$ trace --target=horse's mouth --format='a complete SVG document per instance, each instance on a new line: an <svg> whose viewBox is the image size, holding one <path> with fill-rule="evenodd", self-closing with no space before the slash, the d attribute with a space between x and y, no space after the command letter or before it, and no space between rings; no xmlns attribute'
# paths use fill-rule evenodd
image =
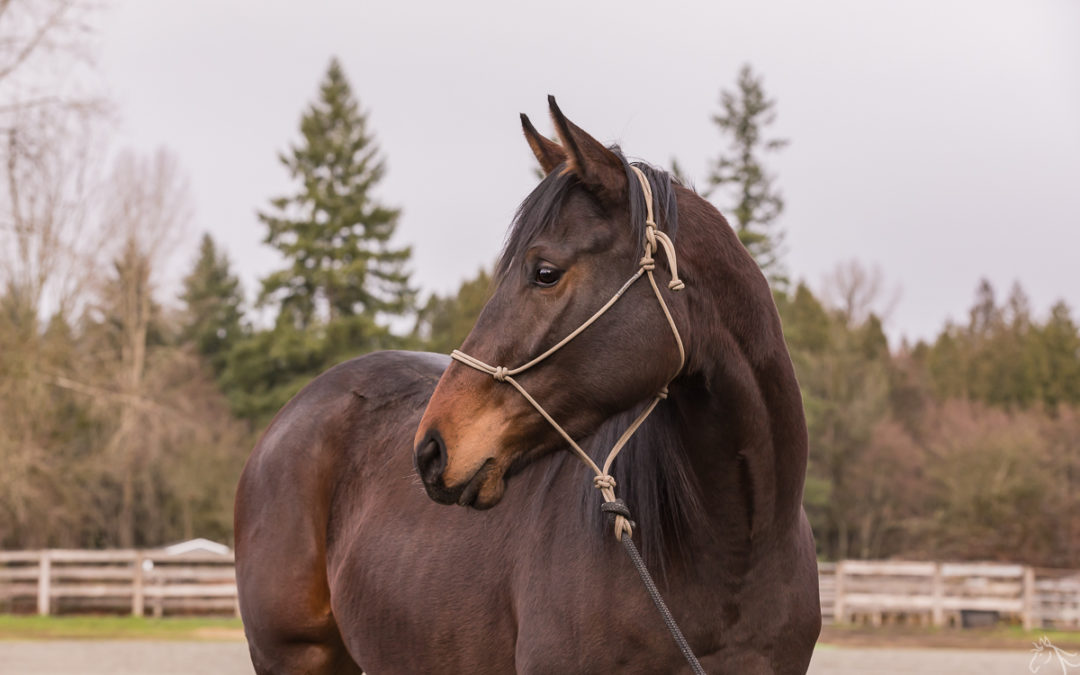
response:
<svg viewBox="0 0 1080 675"><path fill-rule="evenodd" d="M432 483L426 481L422 482L428 495L435 502L446 505L457 505L484 511L494 506L500 501L504 491L503 478L496 470L495 458L488 458L466 482L457 486L449 487L444 484L441 477Z"/></svg>
<svg viewBox="0 0 1080 675"><path fill-rule="evenodd" d="M482 505L477 505L478 497L484 484L485 479L492 465L493 459L489 457L474 474L470 480L465 485L458 497L456 501L458 505L476 508L488 508L494 504Z"/></svg>

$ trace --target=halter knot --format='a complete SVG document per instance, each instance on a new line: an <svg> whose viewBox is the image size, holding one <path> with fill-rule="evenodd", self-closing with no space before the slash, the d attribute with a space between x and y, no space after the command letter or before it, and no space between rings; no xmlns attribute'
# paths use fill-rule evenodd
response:
<svg viewBox="0 0 1080 675"><path fill-rule="evenodd" d="M606 475L598 475L593 478L594 487L598 489L614 489L616 486L616 480L610 475L604 474Z"/></svg>
<svg viewBox="0 0 1080 675"><path fill-rule="evenodd" d="M600 505L601 511L612 516L621 516L629 520L631 519L631 514L629 509L623 499L616 499L610 502L605 502Z"/></svg>
<svg viewBox="0 0 1080 675"><path fill-rule="evenodd" d="M665 386L660 389L657 394L657 398L662 399L668 399L668 388Z"/></svg>
<svg viewBox="0 0 1080 675"><path fill-rule="evenodd" d="M624 501L618 498L603 502L600 507L602 512L608 515L609 519L614 525L615 535L620 542L624 534L628 537L632 537L633 529L637 524L631 520L631 513Z"/></svg>
<svg viewBox="0 0 1080 675"><path fill-rule="evenodd" d="M656 250L656 238L657 230L655 223L647 222L645 230L646 248L647 253L650 253Z"/></svg>
<svg viewBox="0 0 1080 675"><path fill-rule="evenodd" d="M676 256L673 243L667 234L658 230L650 218L647 222L645 233L644 257L639 261L640 268L650 272L655 269L655 261L652 254L658 251L661 246L664 250L673 277L668 284L668 288L673 291L679 291L684 289L685 285L678 275Z"/></svg>
<svg viewBox="0 0 1080 675"><path fill-rule="evenodd" d="M501 382L505 381L506 377L508 376L509 370L507 367L501 366L496 366L492 375L496 381Z"/></svg>

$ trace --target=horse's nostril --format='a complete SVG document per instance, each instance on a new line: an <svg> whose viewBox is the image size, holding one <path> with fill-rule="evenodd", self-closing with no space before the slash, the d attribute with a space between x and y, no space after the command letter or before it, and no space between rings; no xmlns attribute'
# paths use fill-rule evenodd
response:
<svg viewBox="0 0 1080 675"><path fill-rule="evenodd" d="M424 483L431 485L440 484L442 475L446 465L447 454L444 442L438 434L430 433L416 450L416 468Z"/></svg>

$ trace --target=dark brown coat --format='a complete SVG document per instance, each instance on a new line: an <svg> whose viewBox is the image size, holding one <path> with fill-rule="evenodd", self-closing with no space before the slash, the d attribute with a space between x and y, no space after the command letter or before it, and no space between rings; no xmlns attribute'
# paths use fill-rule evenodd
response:
<svg viewBox="0 0 1080 675"><path fill-rule="evenodd" d="M253 452L239 485L236 507L236 555L242 614L257 673L367 673L664 673L689 671L621 549L599 517L588 471L563 449L559 437L510 386L438 355L383 351L339 365L313 381L279 413ZM668 299L687 347L688 359L661 405L617 461L618 492L634 512L640 540L672 612L708 673L805 673L820 627L815 549L801 504L808 443L800 395L767 282L721 216L695 193L667 182L666 174L642 165L654 187L663 229L673 235L686 290ZM525 119L526 136L549 176L522 207L500 262L495 293L463 347L493 365L518 366L577 327L634 271L641 251L641 197L618 150L605 148L563 117L551 101L561 145L542 138ZM521 375L521 383L597 458L677 366L673 340L652 291L639 281L602 319L542 365ZM538 269L557 269L557 284L537 285Z"/></svg>

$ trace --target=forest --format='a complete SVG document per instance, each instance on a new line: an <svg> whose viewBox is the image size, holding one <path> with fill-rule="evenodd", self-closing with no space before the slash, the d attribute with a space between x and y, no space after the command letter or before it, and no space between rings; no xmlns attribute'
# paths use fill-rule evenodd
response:
<svg viewBox="0 0 1080 675"><path fill-rule="evenodd" d="M73 2L0 4L0 105L0 454L0 548L152 546L198 536L231 542L233 493L240 470L258 435L280 406L316 375L334 364L377 349L400 348L447 352L460 345L491 291L490 273L480 269L451 295L426 294L409 279L410 248L398 245L401 206L382 203L378 188L387 166L358 95L337 59L316 79L297 130L283 130L280 162L294 189L253 207L281 264L245 294L230 254L206 232L177 289L165 281L165 260L192 226L193 198L180 162L166 149L147 156L120 150L103 159L109 101L78 87L28 86L42 80L34 60L66 59L73 68L84 67L82 18ZM889 558L1008 560L1055 567L1080 567L1080 328L1064 301L1037 315L1019 282L1007 290L979 283L964 321L943 325L932 340L891 344L883 329L894 295L879 270L856 261L842 262L819 287L793 280L784 264L783 195L767 161L789 141L769 136L779 105L766 94L764 78L747 65L731 87L722 87L713 116L715 160L701 193L721 210L769 279L804 397L811 456L804 499L822 559ZM686 182L675 162L668 169Z"/></svg>

